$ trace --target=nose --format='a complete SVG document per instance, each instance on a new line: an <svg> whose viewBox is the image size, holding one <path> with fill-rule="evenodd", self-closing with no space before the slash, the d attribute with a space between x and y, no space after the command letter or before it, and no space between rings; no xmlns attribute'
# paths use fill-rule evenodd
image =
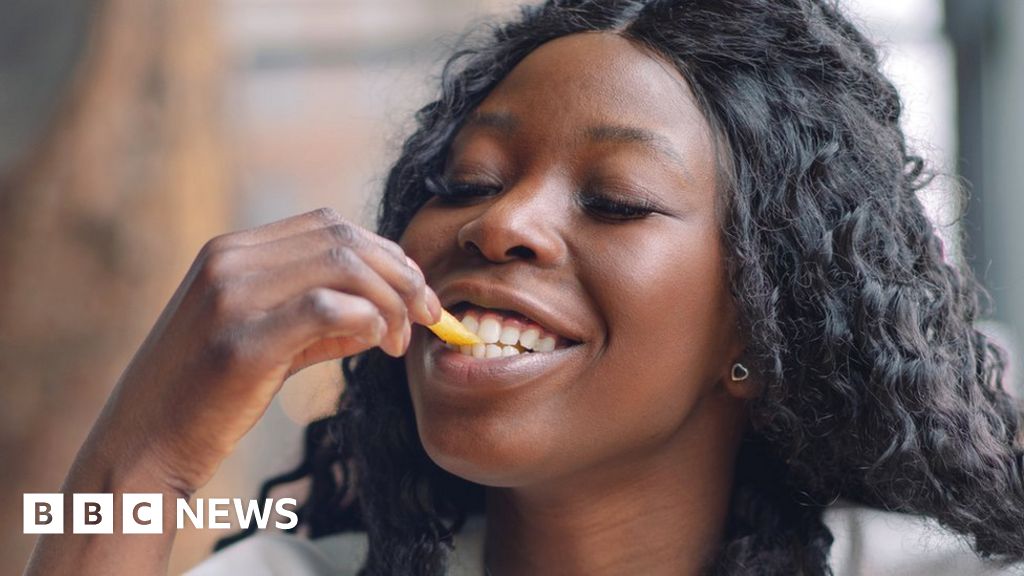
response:
<svg viewBox="0 0 1024 576"><path fill-rule="evenodd" d="M565 197L564 193L538 186L530 186L524 183L501 193L483 206L483 210L458 230L458 243L463 250L481 256L494 263L501 263L517 260L526 260L542 267L556 267L564 261L567 251L560 221L566 207L561 206L560 197Z"/></svg>

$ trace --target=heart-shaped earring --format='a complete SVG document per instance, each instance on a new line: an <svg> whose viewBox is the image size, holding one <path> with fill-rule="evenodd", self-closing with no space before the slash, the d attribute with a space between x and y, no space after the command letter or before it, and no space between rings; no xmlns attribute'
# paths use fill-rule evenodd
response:
<svg viewBox="0 0 1024 576"><path fill-rule="evenodd" d="M731 373L731 377L732 381L741 381L746 379L749 375L749 371L746 367L739 363L735 363L732 367Z"/></svg>

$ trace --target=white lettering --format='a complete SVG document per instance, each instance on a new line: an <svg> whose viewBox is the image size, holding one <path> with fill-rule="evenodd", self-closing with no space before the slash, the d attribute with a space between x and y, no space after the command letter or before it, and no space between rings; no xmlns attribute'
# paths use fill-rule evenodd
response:
<svg viewBox="0 0 1024 576"><path fill-rule="evenodd" d="M185 525L184 517L187 516L192 523L192 527L201 529L204 528L204 519L203 498L197 498L195 510L192 509L187 499L182 498L178 498L176 504L177 529L183 529Z"/></svg>
<svg viewBox="0 0 1024 576"><path fill-rule="evenodd" d="M73 533L82 534L113 534L113 494L105 493L75 493L73 497Z"/></svg>
<svg viewBox="0 0 1024 576"><path fill-rule="evenodd" d="M23 534L62 534L64 528L63 509L64 497L63 493L24 493L23 498Z"/></svg>
<svg viewBox="0 0 1024 576"><path fill-rule="evenodd" d="M240 529L247 529L253 517L256 519L256 526L260 529L266 529L271 510L270 504L274 503L272 499L264 502L260 502L256 500L249 500L243 513L243 504L242 500L236 498L234 501L234 506Z"/></svg>
<svg viewBox="0 0 1024 576"><path fill-rule="evenodd" d="M175 498L176 529L188 528L224 530L233 528L265 530L272 521L275 528L283 530L293 530L299 523L298 506L296 498L268 499L264 500L229 498L196 498L194 504L187 498ZM163 532L164 499L161 493L121 493L120 512L114 508L114 494L106 493L72 493L72 533L110 534L114 532L115 512L120 516L119 530L125 534L155 534ZM64 533L63 507L65 495L61 493L25 493L23 497L23 530L24 534Z"/></svg>
<svg viewBox="0 0 1024 576"><path fill-rule="evenodd" d="M293 509L298 506L295 498L281 498L275 504L275 509L278 515L289 518L289 522L276 522L275 526L279 529L285 530L293 528L298 524L298 517L296 513ZM290 505L292 509L287 508L286 505Z"/></svg>
<svg viewBox="0 0 1024 576"><path fill-rule="evenodd" d="M121 527L123 534L159 534L163 532L163 495L159 493L123 493L122 498L122 521Z"/></svg>
<svg viewBox="0 0 1024 576"><path fill-rule="evenodd" d="M207 500L208 510L207 514L209 519L208 528L213 529L227 529L231 528L230 522L218 521L218 518L226 518L230 515L227 507L231 501L226 498L210 498Z"/></svg>

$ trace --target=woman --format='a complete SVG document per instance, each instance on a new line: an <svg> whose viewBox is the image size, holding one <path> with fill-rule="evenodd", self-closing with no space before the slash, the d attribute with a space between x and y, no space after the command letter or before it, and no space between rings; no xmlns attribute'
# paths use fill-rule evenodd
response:
<svg viewBox="0 0 1024 576"><path fill-rule="evenodd" d="M968 538L977 554L1006 562L1024 559L1024 491L1019 409L1003 389L1003 353L974 327L981 290L967 272L950 264L914 193L925 183L923 161L908 152L899 124L901 102L865 38L829 4L816 0L560 1L529 8L477 47L458 52L444 69L441 98L425 107L386 183L377 236L324 211L213 239L203 252L117 387L67 480L66 491L145 491L185 497L201 486L262 413L286 376L312 363L342 357L347 384L336 416L309 426L305 463L266 487L310 475L314 483L300 518L313 537L364 531L365 556L346 558L354 539L324 538L320 547L264 535L227 548L195 573L242 573L264 562L292 573L330 573L347 561L371 574L440 574L457 565L504 574L828 574L835 522L825 524L825 508L836 501L931 518ZM114 552L127 574L162 572L173 537L43 537L29 573L96 566ZM419 325L437 321L442 304L503 345L480 351L447 348Z"/></svg>

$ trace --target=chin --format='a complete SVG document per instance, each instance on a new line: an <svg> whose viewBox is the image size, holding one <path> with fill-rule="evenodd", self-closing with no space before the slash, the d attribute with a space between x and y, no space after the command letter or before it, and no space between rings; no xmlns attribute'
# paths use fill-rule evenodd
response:
<svg viewBox="0 0 1024 576"><path fill-rule="evenodd" d="M526 431L508 423L508 419L461 418L447 419L426 415L422 418L417 413L417 429L425 451L434 463L451 474L478 484L496 487L512 487L525 485L539 477L542 472L551 472L545 445L539 445L533 438L551 436L545 433Z"/></svg>

